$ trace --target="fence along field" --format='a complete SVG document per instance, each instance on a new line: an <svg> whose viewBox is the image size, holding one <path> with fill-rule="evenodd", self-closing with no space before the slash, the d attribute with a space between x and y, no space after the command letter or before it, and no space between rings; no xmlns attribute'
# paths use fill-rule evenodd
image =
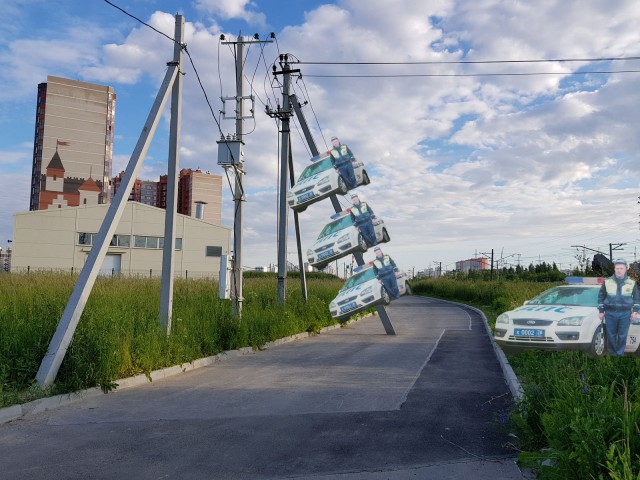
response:
<svg viewBox="0 0 640 480"><path fill-rule="evenodd" d="M302 301L299 282L288 281L286 306L278 304L275 274L246 274L245 305L241 321L232 317L229 303L218 299L218 285L210 280L176 280L175 287L172 333L169 337L161 330L159 322L160 279L117 277L100 277L96 283L55 383L46 393L36 388L34 378L77 278L68 274L50 273L0 275L0 290L2 297L0 304L0 408L46 395L71 392L99 385L105 389L114 388L114 380L190 361L232 349L249 346L259 349L267 342L301 332L314 332L334 323L327 306L344 281L325 274L310 275L308 301Z"/></svg>

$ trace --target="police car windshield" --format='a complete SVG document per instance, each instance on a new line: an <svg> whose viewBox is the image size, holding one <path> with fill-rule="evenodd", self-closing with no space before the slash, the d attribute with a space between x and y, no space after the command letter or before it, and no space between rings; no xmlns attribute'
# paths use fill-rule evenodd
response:
<svg viewBox="0 0 640 480"><path fill-rule="evenodd" d="M298 180L298 182L329 169L332 168L331 160L330 157L326 157L325 159L319 160L308 166L304 169Z"/></svg>
<svg viewBox="0 0 640 480"><path fill-rule="evenodd" d="M556 287L544 292L528 302L529 305L560 305L573 306L596 307L598 303L598 297L599 287Z"/></svg>
<svg viewBox="0 0 640 480"><path fill-rule="evenodd" d="M368 268L363 271L359 272L350 278L344 285L341 290L346 290L353 287L366 282L375 278L375 274L374 273L373 268Z"/></svg>
<svg viewBox="0 0 640 480"><path fill-rule="evenodd" d="M323 229L318 237L320 239L326 236L343 229L353 226L352 220L350 215L346 215L326 225Z"/></svg>

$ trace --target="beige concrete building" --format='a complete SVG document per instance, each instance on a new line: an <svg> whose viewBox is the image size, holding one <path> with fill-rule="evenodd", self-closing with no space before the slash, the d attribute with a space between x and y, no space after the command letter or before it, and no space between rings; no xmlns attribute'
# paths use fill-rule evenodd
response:
<svg viewBox="0 0 640 480"><path fill-rule="evenodd" d="M18 213L14 214L14 227L11 272L46 270L80 272L92 247L107 211L110 205L87 205ZM150 276L161 276L164 236L165 210L135 202L128 202L110 246L100 273L107 275L115 274ZM175 276L183 278L218 278L221 254L229 254L231 229L183 215L178 214L176 220L176 241Z"/></svg>
<svg viewBox="0 0 640 480"><path fill-rule="evenodd" d="M113 143L116 96L112 87L105 86L52 76L47 76L47 82L38 85L30 202L30 210L48 209L56 197L40 194L47 189L47 169L50 169L49 187L51 187L59 162L51 160L57 155L62 158L68 188L63 193L78 193L76 188L73 192L69 189L74 182L80 185L89 178L94 180L98 189L98 203L110 203L110 181L112 172Z"/></svg>

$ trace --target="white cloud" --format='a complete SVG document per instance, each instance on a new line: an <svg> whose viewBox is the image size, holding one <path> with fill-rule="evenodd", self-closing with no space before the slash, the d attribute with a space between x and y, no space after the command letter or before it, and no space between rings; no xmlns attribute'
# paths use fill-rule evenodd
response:
<svg viewBox="0 0 640 480"><path fill-rule="evenodd" d="M249 0L196 0L196 7L198 9L218 15L224 20L233 19L241 19L245 21L250 25L260 26L264 26L267 18L264 14L251 9L256 7L256 3Z"/></svg>

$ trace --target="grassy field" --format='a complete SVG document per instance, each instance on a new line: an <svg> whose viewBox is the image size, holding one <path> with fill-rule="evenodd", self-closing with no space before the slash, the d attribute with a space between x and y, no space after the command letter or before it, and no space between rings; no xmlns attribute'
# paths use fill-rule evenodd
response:
<svg viewBox="0 0 640 480"><path fill-rule="evenodd" d="M106 389L114 388L114 380L194 360L232 349L249 346L260 349L267 342L300 332L315 332L335 322L329 314L328 305L344 282L336 277L317 275L308 280L308 302L302 301L299 278L288 278L286 307L277 303L277 281L274 274L247 275L244 288L245 299L242 320L232 318L229 301L219 301L217 285L208 280L179 280L175 282L172 334L168 336L160 330L159 321L160 280L116 277L98 278L55 383L49 391L44 392L35 387L34 378L73 288L76 278L69 274L0 274L0 290L2 297L0 304L0 408L46 395L70 392L99 385Z"/></svg>
<svg viewBox="0 0 640 480"><path fill-rule="evenodd" d="M516 405L511 415L511 419L518 432L521 464L534 468L541 479L583 480L588 479L640 480L640 361L630 357L608 357L593 360L580 352L553 352L532 351L508 358L524 388L526 398ZM491 325L499 314L516 307L554 284L535 283L518 281L506 282L469 281L442 278L421 280L413 283L414 293L463 302L483 309Z"/></svg>

